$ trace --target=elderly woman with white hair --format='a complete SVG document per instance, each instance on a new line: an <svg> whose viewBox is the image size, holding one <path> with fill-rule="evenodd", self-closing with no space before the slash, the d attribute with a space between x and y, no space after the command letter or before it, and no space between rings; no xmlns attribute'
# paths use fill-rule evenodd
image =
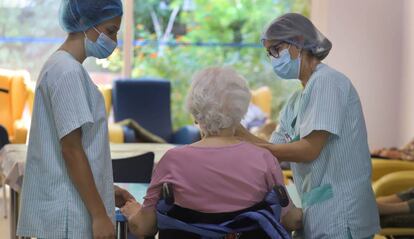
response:
<svg viewBox="0 0 414 239"><path fill-rule="evenodd" d="M268 151L249 143L240 141L235 135L236 129L247 110L251 97L248 87L244 78L230 68L213 67L200 71L194 75L186 106L202 130L203 138L194 144L177 147L167 152L155 168L154 174L142 207L137 202L129 202L122 210L123 214L127 216L131 231L140 236L148 236L153 235L157 232L156 219L156 208L164 182L173 184L173 191L176 205L202 213L211 213L236 212L253 206L261 202L274 185L283 185L283 178L281 170L276 158ZM289 206L282 210L282 223L289 229L295 229L301 226L301 210ZM246 232L242 238L268 238L254 231L253 237L249 237ZM198 238L200 237L177 236L177 238Z"/></svg>

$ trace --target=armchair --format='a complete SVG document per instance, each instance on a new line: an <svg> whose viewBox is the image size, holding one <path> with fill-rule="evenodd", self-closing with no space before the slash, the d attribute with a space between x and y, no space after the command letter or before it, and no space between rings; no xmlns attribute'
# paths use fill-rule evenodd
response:
<svg viewBox="0 0 414 239"><path fill-rule="evenodd" d="M141 78L143 79L125 79L115 80L113 83L112 96L113 102L114 118L116 122L124 120L129 118L134 120L147 130L165 140L166 142L174 144L189 144L200 139L200 134L198 129L193 126L185 126L174 133L172 128L170 100L171 94L171 86L169 81L160 79Z"/></svg>

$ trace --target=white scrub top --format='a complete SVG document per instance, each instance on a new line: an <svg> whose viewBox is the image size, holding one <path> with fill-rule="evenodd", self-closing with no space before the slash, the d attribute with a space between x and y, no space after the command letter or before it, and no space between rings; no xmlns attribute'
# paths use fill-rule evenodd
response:
<svg viewBox="0 0 414 239"><path fill-rule="evenodd" d="M58 51L53 54L44 65L37 82L29 140L26 165L21 196L21 207L17 231L17 235L41 238L92 238L92 228L90 216L79 194L68 175L64 160L62 156L60 141L63 137L79 127L82 131L82 144L90 165L96 186L108 214L114 220L115 205L114 200L112 168L110 155L107 122L103 97L81 64L65 51Z"/></svg>
<svg viewBox="0 0 414 239"><path fill-rule="evenodd" d="M349 239L349 232L353 238L357 239L370 237L380 230L378 211L374 195L371 186L371 161L367 138L365 122L359 96L349 79L344 75L326 65L321 63L317 67L303 90L298 91L291 97L281 113L279 126L272 135L271 143L282 144L301 139L307 136L313 131L322 130L330 133L329 139L316 160L308 163L291 163L295 184L301 198L304 213L303 222L305 239L339 238Z"/></svg>

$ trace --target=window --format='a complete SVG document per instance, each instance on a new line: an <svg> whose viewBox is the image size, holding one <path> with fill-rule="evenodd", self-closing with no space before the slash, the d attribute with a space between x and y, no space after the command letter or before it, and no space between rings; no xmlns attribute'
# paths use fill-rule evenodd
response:
<svg viewBox="0 0 414 239"><path fill-rule="evenodd" d="M254 89L265 85L270 87L273 93L272 118L276 119L282 105L290 94L298 88L298 84L279 82L272 70L265 51L260 42L261 33L267 23L283 13L293 11L309 15L310 0L160 0L123 0L125 7L125 16L132 15L130 19L124 17L122 30L119 34L119 47L111 57L104 60L88 59L84 64L97 84L110 84L112 80L121 77L122 73L126 77L152 77L169 79L172 84L172 103L173 121L175 128L192 122L184 107L184 101L192 74L199 69L214 65L227 65L233 67L248 80L250 87ZM25 69L29 71L33 79L37 78L42 66L46 60L59 46L63 42L66 35L60 28L58 20L58 5L56 0L0 0L0 67L12 69ZM132 55L131 68L125 68L128 55ZM131 35L132 41L124 41L124 36Z"/></svg>
<svg viewBox="0 0 414 239"><path fill-rule="evenodd" d="M60 27L58 18L60 1L52 0L0 0L0 67L10 69L25 69L29 72L33 81L37 78L41 68L47 59L64 41L66 34ZM98 83L106 83L111 81L119 72L109 69L106 67L109 62L105 61L98 61L92 58L85 61L85 65L91 74L92 78ZM122 42L122 31L119 36Z"/></svg>

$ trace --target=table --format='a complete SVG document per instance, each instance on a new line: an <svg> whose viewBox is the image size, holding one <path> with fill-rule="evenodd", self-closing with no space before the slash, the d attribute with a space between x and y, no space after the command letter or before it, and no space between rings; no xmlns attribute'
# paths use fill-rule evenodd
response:
<svg viewBox="0 0 414 239"><path fill-rule="evenodd" d="M19 193L21 190L23 180L24 170L26 158L27 146L23 144L10 144L5 146L0 151L0 171L5 177L5 182L10 188L10 207L11 211L10 216L10 228L11 238L15 238L18 218L19 198ZM169 144L161 144L139 143L129 143L127 144L111 144L110 147L112 159L116 159L125 158L142 154L149 152L153 152L155 156L155 162L158 162L167 151L176 146Z"/></svg>

